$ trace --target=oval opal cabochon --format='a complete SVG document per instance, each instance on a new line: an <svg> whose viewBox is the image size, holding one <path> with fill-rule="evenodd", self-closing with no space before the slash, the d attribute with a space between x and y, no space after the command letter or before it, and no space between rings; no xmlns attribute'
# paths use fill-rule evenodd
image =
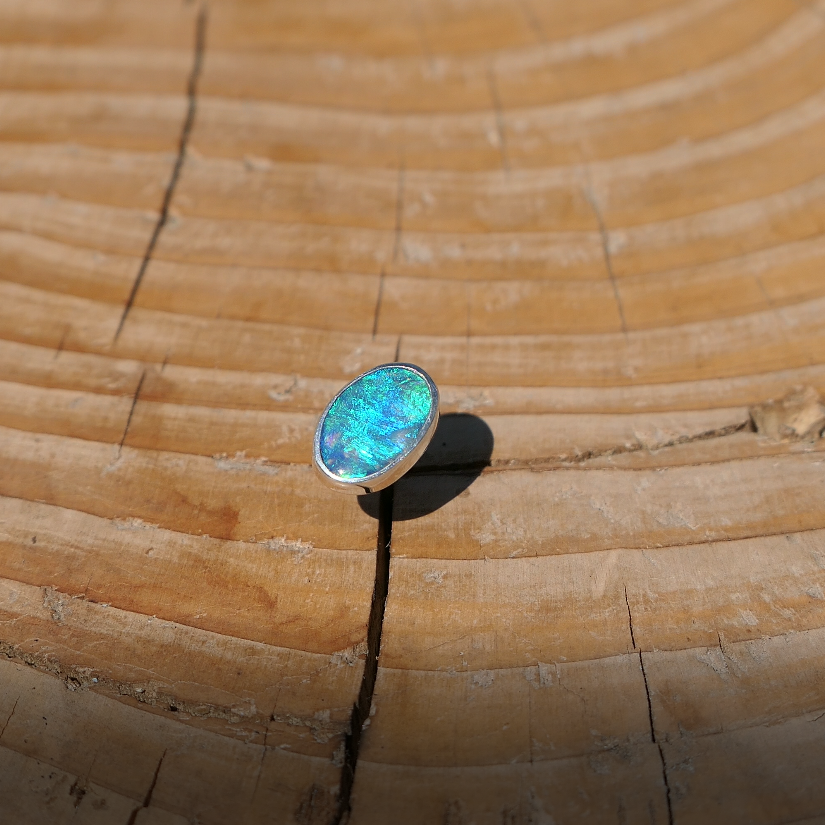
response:
<svg viewBox="0 0 825 825"><path fill-rule="evenodd" d="M319 453L321 461L330 474L344 481L357 482L371 477L396 464L415 449L427 431L437 399L431 384L420 372L405 365L392 364L377 368L361 376L343 390L331 403L320 425Z"/></svg>

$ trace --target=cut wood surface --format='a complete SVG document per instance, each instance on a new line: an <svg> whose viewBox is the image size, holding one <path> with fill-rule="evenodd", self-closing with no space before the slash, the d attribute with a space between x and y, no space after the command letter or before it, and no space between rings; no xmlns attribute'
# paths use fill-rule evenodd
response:
<svg viewBox="0 0 825 825"><path fill-rule="evenodd" d="M0 0L0 821L14 825L579 825L821 825L825 819L825 2L821 0L412 0L400 4L365 0ZM391 491L356 500L325 489L309 466L316 419L335 392L366 368L396 360L419 363L440 385L442 420L428 453Z"/></svg>

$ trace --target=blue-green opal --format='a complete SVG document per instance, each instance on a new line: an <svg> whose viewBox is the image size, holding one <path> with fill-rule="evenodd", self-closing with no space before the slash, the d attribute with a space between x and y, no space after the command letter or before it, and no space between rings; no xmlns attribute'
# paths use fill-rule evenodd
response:
<svg viewBox="0 0 825 825"><path fill-rule="evenodd" d="M393 460L413 449L425 431L433 400L429 384L417 373L400 366L390 365L364 375L343 391L333 402L323 424L320 441L320 453L323 463L334 475L347 480L363 479L386 468Z"/></svg>

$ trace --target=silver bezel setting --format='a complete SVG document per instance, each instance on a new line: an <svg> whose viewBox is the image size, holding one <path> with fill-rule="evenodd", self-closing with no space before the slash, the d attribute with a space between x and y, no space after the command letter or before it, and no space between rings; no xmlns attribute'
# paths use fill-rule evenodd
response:
<svg viewBox="0 0 825 825"><path fill-rule="evenodd" d="M313 464L317 473L328 486L339 491L357 495L379 491L391 485L405 474L417 461L425 451L431 440L439 421L439 393L435 384L427 373L416 365L400 362L392 362L377 366L363 373L351 381L330 400L319 419L315 432L313 447ZM326 466L321 457L321 434L324 422L334 402L351 386L366 376L389 367L403 368L416 373L426 381L430 390L432 401L423 433L413 448L399 455L386 467L380 471L359 479L342 479L332 473Z"/></svg>

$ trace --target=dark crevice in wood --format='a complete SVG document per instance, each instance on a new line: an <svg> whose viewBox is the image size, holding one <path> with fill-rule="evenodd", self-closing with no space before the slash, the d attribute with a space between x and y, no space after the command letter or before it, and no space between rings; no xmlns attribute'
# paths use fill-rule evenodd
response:
<svg viewBox="0 0 825 825"><path fill-rule="evenodd" d="M141 806L135 808L132 813L128 821L127 825L135 825L136 819L140 811L149 808L161 768L167 752L168 751L164 750L157 765L150 784Z"/></svg>
<svg viewBox="0 0 825 825"><path fill-rule="evenodd" d="M662 776L666 794L666 800L668 816L668 825L673 825L674 821L673 816L671 791L667 769L667 765L661 743L657 740L655 728L651 696L644 663L644 658L641 650L639 653L639 660L645 688L647 703L650 728L651 742L657 746L661 764Z"/></svg>
<svg viewBox="0 0 825 825"><path fill-rule="evenodd" d="M14 715L16 711L17 706L19 702L19 695L14 703L12 709L3 726L2 730L0 730L0 741L5 733L7 727Z"/></svg>
<svg viewBox="0 0 825 825"><path fill-rule="evenodd" d="M58 345L55 352L53 360L57 360L64 348L66 339L70 328L71 327L67 324L64 330Z"/></svg>
<svg viewBox="0 0 825 825"><path fill-rule="evenodd" d="M131 423L133 416L139 397L146 375L146 369L142 373L137 386L129 412L123 434L118 447L118 457L121 454Z"/></svg>
<svg viewBox="0 0 825 825"><path fill-rule="evenodd" d="M367 631L367 652L358 699L352 710L350 730L345 740L344 762L340 781L338 806L331 825L341 825L350 812L352 792L357 766L363 728L369 718L378 666L386 601L388 593L392 530L394 485L381 491L379 501L375 580Z"/></svg>
<svg viewBox="0 0 825 825"><path fill-rule="evenodd" d="M151 802L152 798L158 779L158 778L166 753L165 749L160 758L152 779L150 786L144 799L143 806L144 808L148 808Z"/></svg>
<svg viewBox="0 0 825 825"><path fill-rule="evenodd" d="M633 625L632 614L631 610L627 591L627 587L625 585L624 590L625 601L627 609L629 630L631 639L632 646L633 650L637 650Z"/></svg>
<svg viewBox="0 0 825 825"><path fill-rule="evenodd" d="M666 792L666 798L668 817L668 825L674 825L674 822L672 806L672 798L668 775L666 762L661 744L657 743L662 769L662 774Z"/></svg>
<svg viewBox="0 0 825 825"><path fill-rule="evenodd" d="M259 763L254 786L251 798L254 801L257 797L259 787L264 764L268 751L267 745L268 729L264 731L264 739L263 746L261 750L261 757Z"/></svg>
<svg viewBox="0 0 825 825"><path fill-rule="evenodd" d="M648 712L651 741L655 744L657 741L655 731L652 703L650 693L644 662L643 653L639 650L639 660L645 688Z"/></svg>
<svg viewBox="0 0 825 825"><path fill-rule="evenodd" d="M481 471L496 472L515 470L532 470L549 471L553 469L576 469L586 461L648 450L652 453L657 453L662 450L692 443L723 438L744 431L753 431L752 423L749 417L747 420L721 428L717 428L692 435L681 436L652 446L639 442L629 445L620 445L599 450L589 450L571 456L566 454L529 459L504 459L446 464L415 467L409 473L414 475L447 475ZM568 466L547 466L560 464Z"/></svg>
<svg viewBox="0 0 825 825"><path fill-rule="evenodd" d="M207 23L207 8L204 3L199 12L196 23L194 61L187 85L187 111L180 135L177 154L171 175L165 191L159 215L125 305L114 338L116 342L121 333L135 299L161 233L168 220L170 206L183 165L191 132L195 119L197 103L197 87L202 67Z"/></svg>

